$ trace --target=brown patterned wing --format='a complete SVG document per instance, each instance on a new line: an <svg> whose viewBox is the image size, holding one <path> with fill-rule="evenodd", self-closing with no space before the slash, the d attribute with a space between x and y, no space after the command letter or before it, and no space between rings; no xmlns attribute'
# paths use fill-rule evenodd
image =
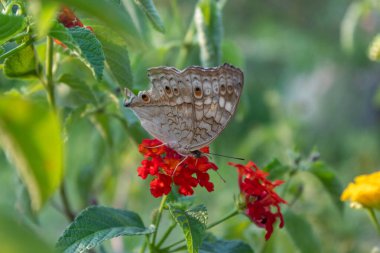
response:
<svg viewBox="0 0 380 253"><path fill-rule="evenodd" d="M230 65L226 64L216 68L190 67L182 71L169 67L159 67L150 69L148 73L152 86L150 90L141 92L136 96L132 97L126 102L126 106L131 108L139 118L143 127L152 135L180 153L186 155L190 154L191 152L209 144L217 137L224 128L234 113L239 100L243 85L243 73L238 69Z"/></svg>
<svg viewBox="0 0 380 253"><path fill-rule="evenodd" d="M191 73L194 101L194 135L186 149L193 151L208 145L221 133L234 114L243 88L244 78L242 71L230 65L226 64L220 67L209 69L203 69L194 72L192 68L188 69L188 72Z"/></svg>

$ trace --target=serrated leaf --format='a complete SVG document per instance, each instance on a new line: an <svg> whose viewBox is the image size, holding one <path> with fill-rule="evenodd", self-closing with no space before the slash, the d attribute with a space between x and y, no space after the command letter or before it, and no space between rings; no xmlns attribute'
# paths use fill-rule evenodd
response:
<svg viewBox="0 0 380 253"><path fill-rule="evenodd" d="M141 8L145 13L149 19L155 29L160 32L163 33L165 32L165 29L162 21L160 17L152 0L136 0L136 1Z"/></svg>
<svg viewBox="0 0 380 253"><path fill-rule="evenodd" d="M22 49L5 59L4 64L4 73L6 77L13 78L29 78L38 76L37 69L39 68L37 60L35 56L34 47L31 45Z"/></svg>
<svg viewBox="0 0 380 253"><path fill-rule="evenodd" d="M338 179L335 173L331 170L322 162L317 162L313 163L309 171L311 173L318 178L323 185L330 196L332 198L333 202L339 211L343 211L343 206L344 206L342 201L340 201L340 195L343 189L343 188Z"/></svg>
<svg viewBox="0 0 380 253"><path fill-rule="evenodd" d="M183 231L187 245L188 253L199 253L199 248L202 242L203 237L205 233L208 216L206 207L204 205L200 205L193 208L187 210L179 209L171 205L168 205L171 214L177 223L179 224Z"/></svg>
<svg viewBox="0 0 380 253"><path fill-rule="evenodd" d="M2 44L10 39L15 35L20 32L24 30L26 26L26 21L25 17L19 16L15 16L5 15L0 13L0 44Z"/></svg>
<svg viewBox="0 0 380 253"><path fill-rule="evenodd" d="M201 61L203 66L215 66L220 65L221 61L221 45L223 29L222 22L222 16L220 8L216 0L199 0L195 12L194 19L198 36L198 41L200 49L200 55Z"/></svg>
<svg viewBox="0 0 380 253"><path fill-rule="evenodd" d="M99 41L94 34L94 33L87 29L82 27L73 27L68 29L73 39L80 49L80 54L90 68L94 73L94 74L99 81L102 77L104 68L104 63L105 59L101 43Z"/></svg>
<svg viewBox="0 0 380 253"><path fill-rule="evenodd" d="M17 217L9 212L4 210L6 208L0 206L0 238L1 252L8 253L19 253L32 252L47 253L51 253L55 252L50 245L45 242L30 228L24 224L20 221L20 217Z"/></svg>
<svg viewBox="0 0 380 253"><path fill-rule="evenodd" d="M46 106L40 105L15 96L4 96L0 98L0 141L4 149L13 162L28 190L31 200L32 207L34 211L39 210L60 185L63 175L63 146L59 122L57 115Z"/></svg>
<svg viewBox="0 0 380 253"><path fill-rule="evenodd" d="M62 3L66 5L82 11L88 14L92 17L96 17L102 21L111 29L117 30L119 32L125 35L130 39L131 39L135 42L140 36L128 12L127 12L117 4L104 0L79 1L75 0L42 0L45 1L52 1Z"/></svg>
<svg viewBox="0 0 380 253"><path fill-rule="evenodd" d="M50 36L58 40L68 47L72 52L78 55L80 60L86 64L92 71L95 77L99 80L102 78L104 67L104 63L105 59L103 49L101 44L96 37L94 33L87 29L82 27L78 27L66 28L61 23L56 22L53 26L49 33Z"/></svg>
<svg viewBox="0 0 380 253"><path fill-rule="evenodd" d="M266 165L263 169L263 171L268 172L269 172L269 176L268 178L272 180L281 178L285 173L289 171L289 167L283 164L277 159L274 159Z"/></svg>
<svg viewBox="0 0 380 253"><path fill-rule="evenodd" d="M240 240L215 240L211 241L204 241L201 246L199 252L202 253L252 253L254 252L250 246L246 243Z"/></svg>
<svg viewBox="0 0 380 253"><path fill-rule="evenodd" d="M286 224L285 228L291 237L294 243L297 247L302 253L316 253L320 252L320 245L318 241L315 236L311 226L303 217L295 214L289 209L284 213L284 219Z"/></svg>
<svg viewBox="0 0 380 253"><path fill-rule="evenodd" d="M133 79L132 72L130 64L129 56L127 48L124 46L120 46L116 44L106 41L102 41L104 51L105 55L106 61L113 75L117 81L120 87L124 88L127 87L131 88L133 83Z"/></svg>
<svg viewBox="0 0 380 253"><path fill-rule="evenodd" d="M145 227L139 215L133 212L125 210L110 208L102 206L91 206L80 213L64 232L62 236L58 239L57 248L66 253L83 252L99 245L104 241L116 237L125 235L126 236L130 236L150 234L154 232L154 229Z"/></svg>
<svg viewBox="0 0 380 253"><path fill-rule="evenodd" d="M62 24L58 22L54 22L49 32L49 36L50 36L58 40L68 47L70 49L74 51L79 50L77 47L77 45L72 36L69 32L67 28Z"/></svg>
<svg viewBox="0 0 380 253"><path fill-rule="evenodd" d="M89 22L95 33L102 45L107 65L121 88L127 87L132 88L133 77L130 64L129 56L127 48L127 44L125 40L120 35L106 27L98 22L91 21L93 22Z"/></svg>

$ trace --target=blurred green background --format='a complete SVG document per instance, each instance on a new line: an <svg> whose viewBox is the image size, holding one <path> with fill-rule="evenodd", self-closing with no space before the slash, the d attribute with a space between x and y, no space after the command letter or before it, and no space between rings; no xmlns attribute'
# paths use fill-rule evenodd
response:
<svg viewBox="0 0 380 253"><path fill-rule="evenodd" d="M223 28L221 63L227 62L242 69L245 75L245 86L239 106L234 118L211 146L212 152L245 158L263 166L275 158L286 164L292 162L292 153L296 150L306 157L314 148L318 149L321 158L336 174L343 187L358 174L369 173L380 168L380 64L369 60L367 51L373 38L380 30L379 4L375 1L312 1L308 0L256 1L231 0L223 2L222 17ZM143 157L137 152L137 144L148 135L142 130L136 117L122 106L123 95L115 91L118 84L107 74L101 84L97 84L88 69L69 55L59 54L55 73L79 71L81 78L98 96L100 104L88 106L86 97L62 84L57 85L57 101L65 125L65 181L72 206L78 211L94 201L101 204L133 210L142 214L145 223L149 224L150 214L160 203L149 194L149 182L140 179L135 171ZM146 45L132 44L128 47L133 83L127 86L135 91L149 88L146 68L163 65L180 68L202 64L196 31L193 20L195 0L170 1L162 0L155 3L167 31L163 34L155 31L148 22L137 18L143 15L132 1L123 1L143 35ZM300 172L292 181L289 189L303 188L302 195L292 207L293 212L305 218L310 225L321 252L370 252L375 246L380 247L379 239L365 212L346 208L342 213L336 208L320 182L306 173ZM248 241L257 252L298 252L295 244L284 229L276 231L273 238L264 246L263 232L250 223L247 218L239 216L211 230L219 237ZM225 184L216 173L211 176L216 189L211 194L200 188L196 192L196 202L206 203L211 222L232 209L238 190L236 173L232 167L226 166L229 159L214 157L221 176L226 179ZM25 206L25 191L12 164L8 162L6 154L3 150L0 154L0 205L8 209L16 209L19 216L26 216L30 213ZM37 216L28 221L35 231L48 242L54 243L67 225L67 221L54 206L60 205L59 196L55 196ZM38 99L44 98L44 91L38 88L38 81L7 79L0 74L0 90L5 93L13 89ZM93 23L91 15L79 8L77 12L85 26ZM132 250L138 241L126 238L124 248ZM111 246L117 253L118 243L116 239ZM106 121L106 129L100 122L100 116ZM285 194L284 199L292 201L291 194ZM126 122L121 121L112 114L120 115Z"/></svg>

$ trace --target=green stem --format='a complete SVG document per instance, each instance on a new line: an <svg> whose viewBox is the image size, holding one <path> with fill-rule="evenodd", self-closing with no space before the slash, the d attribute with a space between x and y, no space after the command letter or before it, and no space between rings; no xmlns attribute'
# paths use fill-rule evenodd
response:
<svg viewBox="0 0 380 253"><path fill-rule="evenodd" d="M158 241L157 248L158 248L163 244L172 231L176 226L177 224L173 222L173 223L167 230L159 242Z"/></svg>
<svg viewBox="0 0 380 253"><path fill-rule="evenodd" d="M181 246L171 250L168 252L175 252L184 250L188 247L184 245L185 246Z"/></svg>
<svg viewBox="0 0 380 253"><path fill-rule="evenodd" d="M169 249L181 243L185 242L185 239L181 239L183 240L180 240L166 247L161 249L162 253L163 252L169 251Z"/></svg>
<svg viewBox="0 0 380 253"><path fill-rule="evenodd" d="M176 63L177 67L182 68L184 63L187 58L188 54L190 50L195 32L195 26L194 21L191 21L191 22L184 38L181 49L180 49L178 58Z"/></svg>
<svg viewBox="0 0 380 253"><path fill-rule="evenodd" d="M159 224L161 219L162 214L165 204L165 203L167 199L167 195L164 195L162 198L158 212L156 219L155 226L155 231L153 235L152 244L154 245L156 240L158 229Z"/></svg>
<svg viewBox="0 0 380 253"><path fill-rule="evenodd" d="M144 236L146 237L146 239L140 250L140 253L144 253L148 244L149 244L149 236L148 235Z"/></svg>
<svg viewBox="0 0 380 253"><path fill-rule="evenodd" d="M66 190L64 184L64 182L63 181L60 187L60 195L62 200L64 211L64 212L66 216L69 220L70 222L74 221L75 217L75 215L71 208L67 197Z"/></svg>
<svg viewBox="0 0 380 253"><path fill-rule="evenodd" d="M238 214L239 214L239 210L234 210L229 214L217 221L212 223L206 228L207 230L212 228L229 219L233 217ZM183 239L181 240L176 242L162 249L163 253L164 252L177 245L183 242L185 242L185 239ZM178 250L177 248L176 250Z"/></svg>
<svg viewBox="0 0 380 253"><path fill-rule="evenodd" d="M16 35L11 38L11 41L15 41L19 40L19 39L29 35L29 32L22 32Z"/></svg>
<svg viewBox="0 0 380 253"><path fill-rule="evenodd" d="M369 214L370 218L376 229L379 235L380 235L380 225L375 213L373 209L374 208L367 208L367 210Z"/></svg>
<svg viewBox="0 0 380 253"><path fill-rule="evenodd" d="M49 101L54 110L55 108L55 95L54 91L53 74L53 48L54 50L53 40L49 35L47 38L46 57L46 66L45 64L46 70L46 87Z"/></svg>
<svg viewBox="0 0 380 253"><path fill-rule="evenodd" d="M1 55L0 56L0 61L1 61L12 55L16 53L22 49L28 46L33 43L33 41L35 40L31 39L27 41L12 49Z"/></svg>
<svg viewBox="0 0 380 253"><path fill-rule="evenodd" d="M223 218L213 223L211 223L208 227L207 225L207 229L210 229L227 220L233 217L238 214L239 214L239 210L235 210Z"/></svg>

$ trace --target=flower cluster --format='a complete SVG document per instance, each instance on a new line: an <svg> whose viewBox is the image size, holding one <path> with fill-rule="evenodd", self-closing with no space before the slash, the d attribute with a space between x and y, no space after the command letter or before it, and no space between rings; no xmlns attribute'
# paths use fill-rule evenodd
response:
<svg viewBox="0 0 380 253"><path fill-rule="evenodd" d="M151 194L155 197L159 197L164 194L167 195L171 191L173 183L178 187L178 192L183 195L192 195L194 192L193 188L194 188L198 185L205 188L210 192L214 190L214 186L212 182L209 181L210 177L208 173L209 169L218 170L217 166L213 163L209 162L207 157L204 156L197 158L190 156L185 157L179 154L174 150L164 145L158 140L145 139L139 146L139 152L144 155L144 159L138 169L138 174L142 179L146 179L149 174L154 177L150 184L150 188ZM205 153L209 152L208 147L201 149L201 152Z"/></svg>
<svg viewBox="0 0 380 253"><path fill-rule="evenodd" d="M368 208L375 208L380 209L380 171L374 173L366 175L362 175L355 178L354 183L350 183L343 192L341 196L341 200L344 201L350 200L354 205L354 206L358 206Z"/></svg>
<svg viewBox="0 0 380 253"><path fill-rule="evenodd" d="M257 167L256 164L250 161L245 165L230 163L228 164L237 168L239 176L239 184L240 190L245 202L245 213L255 224L266 229L265 239L268 240L273 232L273 225L278 218L280 222L279 226L281 229L284 225L284 221L279 204L287 202L274 192L274 188L283 183L280 179L273 182L267 179L268 174Z"/></svg>

